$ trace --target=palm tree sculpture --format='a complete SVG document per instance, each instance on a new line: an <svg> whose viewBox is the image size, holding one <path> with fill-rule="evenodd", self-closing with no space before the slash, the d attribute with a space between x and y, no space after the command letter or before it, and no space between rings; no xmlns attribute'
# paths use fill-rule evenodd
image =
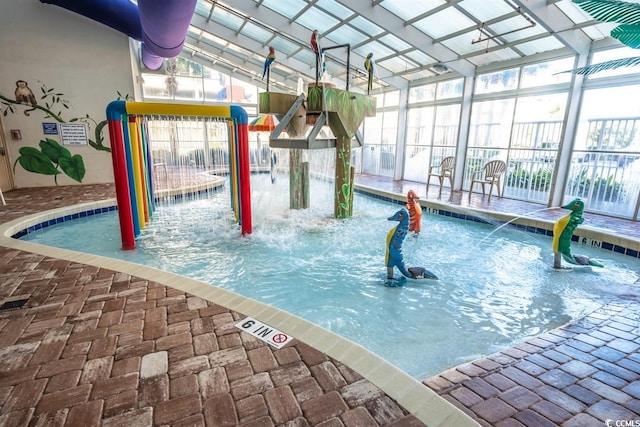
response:
<svg viewBox="0 0 640 427"><path fill-rule="evenodd" d="M625 45L634 49L640 49L640 4L614 0L571 0L596 20L621 24L615 28L610 33L611 37L615 38ZM572 70L573 73L585 75L590 75L602 71L620 68L640 65L640 56L608 61L579 68Z"/></svg>

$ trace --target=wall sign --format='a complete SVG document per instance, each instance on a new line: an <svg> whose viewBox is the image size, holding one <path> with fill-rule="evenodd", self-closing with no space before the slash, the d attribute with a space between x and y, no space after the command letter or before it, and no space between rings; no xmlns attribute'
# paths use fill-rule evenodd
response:
<svg viewBox="0 0 640 427"><path fill-rule="evenodd" d="M87 128L85 124L81 123L60 123L60 132L62 140L63 145L88 145L88 141Z"/></svg>
<svg viewBox="0 0 640 427"><path fill-rule="evenodd" d="M44 122L42 123L43 133L46 135L57 135L58 133L57 123L53 122Z"/></svg>

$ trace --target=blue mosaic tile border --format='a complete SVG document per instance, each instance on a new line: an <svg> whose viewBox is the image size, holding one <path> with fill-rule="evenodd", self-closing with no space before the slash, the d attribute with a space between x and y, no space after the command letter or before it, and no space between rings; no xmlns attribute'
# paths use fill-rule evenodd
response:
<svg viewBox="0 0 640 427"><path fill-rule="evenodd" d="M601 249L612 251L635 258L640 258L640 252L633 249L627 248L604 241L602 241ZM485 219L472 215L462 214L441 209L437 209L437 214L453 218L483 223L492 224ZM553 231L541 228L519 224L509 224L509 226L518 230L553 237ZM356 188L355 191L372 198L395 204L404 206L406 202L389 197L369 192L366 189ZM574 235L572 237L572 241L578 242L581 237Z"/></svg>
<svg viewBox="0 0 640 427"><path fill-rule="evenodd" d="M68 221L76 219L88 217L102 213L110 212L118 210L115 204L114 206L104 207L63 216L55 219L50 220L31 226L12 235L11 237L18 239L26 235L48 227ZM172 200L176 201L183 200L191 200L197 196L211 192L219 192L224 185L211 188L206 188L184 194L183 193L167 196ZM156 198L156 204L162 199Z"/></svg>
<svg viewBox="0 0 640 427"><path fill-rule="evenodd" d="M10 237L18 239L26 235L51 226L76 219L89 217L103 213L110 212L117 210L116 205L107 207L93 209L77 213L67 215L39 223L22 230Z"/></svg>

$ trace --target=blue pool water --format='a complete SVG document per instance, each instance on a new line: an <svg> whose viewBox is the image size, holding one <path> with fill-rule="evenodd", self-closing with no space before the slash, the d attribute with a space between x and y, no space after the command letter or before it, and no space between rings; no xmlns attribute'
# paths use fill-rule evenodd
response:
<svg viewBox="0 0 640 427"><path fill-rule="evenodd" d="M387 231L396 224L386 221L400 206L356 194L353 219L333 220L332 185L313 182L311 209L289 211L287 183L271 186L267 176L252 178L254 233L243 239L229 209L229 195L223 192L206 199L197 199L174 205L159 203L153 219L138 240L135 251L121 251L117 212L67 222L24 236L24 240L136 262L205 281L296 314L361 344L420 380L458 364L490 354L578 318L619 296L639 294L640 261L629 257L576 244L572 251L602 260L606 268L578 268L571 272L559 272L552 269L551 238L496 225L477 223L424 213L420 237L407 237L404 246L405 262L410 266L424 266L441 277L439 281L409 281L406 286L397 288L385 287L385 239Z"/></svg>

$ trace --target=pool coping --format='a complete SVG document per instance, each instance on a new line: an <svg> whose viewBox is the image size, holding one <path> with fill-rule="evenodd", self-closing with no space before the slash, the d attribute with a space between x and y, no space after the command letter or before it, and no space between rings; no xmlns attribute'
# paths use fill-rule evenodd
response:
<svg viewBox="0 0 640 427"><path fill-rule="evenodd" d="M154 268L101 256L83 253L20 240L11 236L18 236L26 230L36 230L38 225L58 223L58 219L66 220L80 217L87 212L107 212L115 209L116 198L79 204L32 214L0 225L0 245L9 248L125 273L183 291L260 321L289 335L345 365L376 386L427 426L479 426L476 421L413 377L367 349L320 326L287 312L211 284Z"/></svg>

